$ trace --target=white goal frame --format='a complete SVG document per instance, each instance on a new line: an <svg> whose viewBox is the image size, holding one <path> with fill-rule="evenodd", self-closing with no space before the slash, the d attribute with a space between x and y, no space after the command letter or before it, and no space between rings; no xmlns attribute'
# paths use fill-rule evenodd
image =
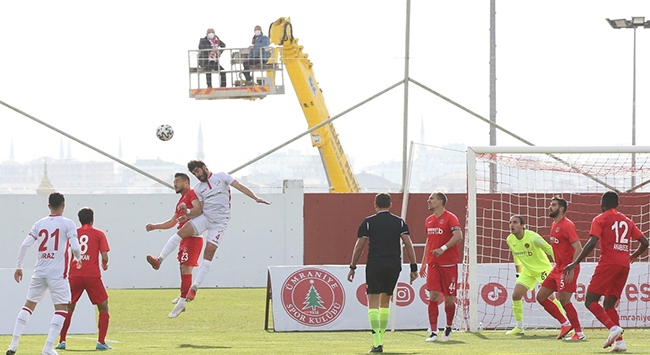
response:
<svg viewBox="0 0 650 355"><path fill-rule="evenodd" d="M563 153L570 154L588 153L601 154L621 154L650 153L650 146L614 146L610 147L596 146L571 147L565 146L523 146L519 147L507 146L478 146L467 148L467 230L466 234L468 251L468 283L469 289L467 293L469 300L468 320L470 333L479 331L478 306L478 299L479 295L477 274L478 270L477 255L477 188L476 155L481 154L546 154L550 155Z"/></svg>

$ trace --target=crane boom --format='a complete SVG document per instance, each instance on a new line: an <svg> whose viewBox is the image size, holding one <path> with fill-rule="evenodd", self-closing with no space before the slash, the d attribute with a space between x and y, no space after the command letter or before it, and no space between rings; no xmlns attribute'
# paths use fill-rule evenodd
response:
<svg viewBox="0 0 650 355"><path fill-rule="evenodd" d="M314 76L313 65L307 54L302 51L303 46L298 45L298 39L293 37L290 18L283 17L270 24L269 33L270 43L283 47L283 60L285 69L289 76L308 123L309 129L327 120L330 116L322 93ZM332 123L329 123L311 133L312 146L318 147L329 184L329 191L335 193L358 193L360 189L355 175L343 149L337 133ZM270 62L278 61L278 57L271 57Z"/></svg>

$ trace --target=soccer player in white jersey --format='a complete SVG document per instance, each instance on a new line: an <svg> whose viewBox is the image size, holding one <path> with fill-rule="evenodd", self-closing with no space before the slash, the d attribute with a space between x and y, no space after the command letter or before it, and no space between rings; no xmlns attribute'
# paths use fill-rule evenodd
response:
<svg viewBox="0 0 650 355"><path fill-rule="evenodd" d="M29 234L22 243L19 253L14 278L16 282L21 282L23 275L23 264L28 248L35 243L39 244L37 262L30 283L25 304L16 319L12 340L6 353L8 355L14 355L17 350L20 337L32 314L37 304L44 296L48 288L56 311L50 323L47 340L41 354L50 355L57 355L53 345L61 329L68 311L67 305L71 302L71 293L68 278L68 274L70 263L68 250L71 249L77 262L77 268L81 267L80 247L77 237L77 229L73 221L62 216L65 205L65 198L61 193L55 192L49 195L48 206L51 212L49 216L42 218L34 224Z"/></svg>
<svg viewBox="0 0 650 355"><path fill-rule="evenodd" d="M201 234L206 231L206 244L204 252L204 259L199 267L194 283L187 294L186 299L193 300L199 286L207 274L211 266L212 260L230 219L231 206L230 202L231 198L230 185L258 203L271 204L264 199L259 197L251 190L226 173L222 172L212 174L201 160L193 160L188 163L188 170L200 181L193 188L201 204L200 206L189 208L182 203L177 207L181 209L187 208L185 216L179 217L179 223L189 219L189 223L187 223L172 236L165 245L157 258L147 254L147 260L155 270L159 269L161 262L171 253L178 248L180 241L184 238ZM172 312L182 313L186 308L179 302ZM169 314L172 319L174 314Z"/></svg>

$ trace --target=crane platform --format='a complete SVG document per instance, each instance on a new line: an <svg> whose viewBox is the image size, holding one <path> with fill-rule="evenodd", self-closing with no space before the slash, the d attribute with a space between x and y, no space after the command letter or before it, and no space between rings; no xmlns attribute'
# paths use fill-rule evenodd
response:
<svg viewBox="0 0 650 355"><path fill-rule="evenodd" d="M282 48L263 48L271 52L271 58L266 62L261 61L251 63L249 67L252 81L246 82L244 72L244 63L248 58L249 48L219 48L219 65L217 69L209 70L204 66L199 65L199 57L201 52L208 52L213 50L188 50L189 97L200 100L237 99L258 100L270 95L285 94L284 77L284 67L281 54ZM204 76L209 73L212 77L213 87L208 87ZM218 87L221 81L221 75L226 75L226 87ZM230 63L230 69L224 69L224 63Z"/></svg>

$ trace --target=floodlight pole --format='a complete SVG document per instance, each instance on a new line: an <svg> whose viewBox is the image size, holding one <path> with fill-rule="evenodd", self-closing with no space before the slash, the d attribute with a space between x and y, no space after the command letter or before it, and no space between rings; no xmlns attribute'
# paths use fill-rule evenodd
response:
<svg viewBox="0 0 650 355"><path fill-rule="evenodd" d="M632 17L632 20L622 19L618 19L614 20L606 19L612 28L616 29L627 28L632 28L634 33L633 36L633 80L632 115L632 146L636 146L636 34L637 27L650 28L650 21L645 21L645 17ZM636 184L636 155L633 151L631 158L631 190L634 191Z"/></svg>

